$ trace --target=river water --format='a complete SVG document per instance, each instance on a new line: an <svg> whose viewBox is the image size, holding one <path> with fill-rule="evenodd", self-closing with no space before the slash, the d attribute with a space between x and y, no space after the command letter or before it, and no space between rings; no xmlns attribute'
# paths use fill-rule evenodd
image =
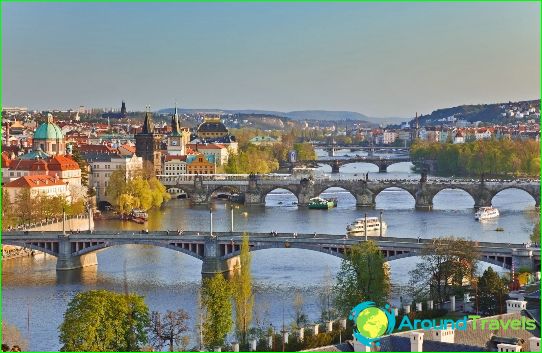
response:
<svg viewBox="0 0 542 353"><path fill-rule="evenodd" d="M151 310L185 309L191 317L191 327L195 326L193 318L197 317L197 295L201 282L201 261L173 250L144 246L133 245L109 248L98 253L99 266L66 273L55 273L55 258L48 256L16 259L2 262L2 319L17 326L25 337L29 338L31 351L59 351L58 329L68 302L77 292L95 289L106 289L122 291L126 282L130 290L143 295ZM234 208L234 230L265 232L269 231L344 234L346 225L366 212L370 216L377 216L381 210L388 227L386 235L397 237L418 237L427 238L450 235L483 241L494 241L519 243L526 242L538 216L531 196L520 190L505 190L494 198L493 203L502 213L497 220L484 223L474 221L473 200L464 191L444 190L435 197L433 211L414 211L414 199L405 191L389 188L377 197L375 210L356 209L354 197L343 189L327 189L323 196L338 197L338 207L330 210L308 210L291 204L296 201L295 196L283 190L276 190L266 198L266 207ZM287 325L293 318L292 302L296 292L303 293L304 309L311 320L318 320L321 310L319 295L340 269L340 259L324 254L300 249L269 249L252 253L252 270L256 294L255 321L263 326L282 326L283 315ZM147 229L177 229L209 231L209 211L207 206L192 207L187 200L174 199L158 210L150 211ZM410 172L410 163L403 163L390 166L387 173L379 174L376 166L360 163L347 165L341 168L341 177L352 177L356 174L370 172L370 178L420 178ZM391 277L395 286L392 301L396 304L400 295L408 296L403 286L408 280L408 271L415 267L416 257L391 261ZM230 206L221 200L213 204L213 228L218 231L229 231L231 219ZM95 227L100 230L129 229L139 230L143 227L134 223L117 221L98 221ZM190 346L197 345L195 331ZM329 173L330 167L323 166L320 171ZM495 232L496 227L504 227L504 232Z"/></svg>

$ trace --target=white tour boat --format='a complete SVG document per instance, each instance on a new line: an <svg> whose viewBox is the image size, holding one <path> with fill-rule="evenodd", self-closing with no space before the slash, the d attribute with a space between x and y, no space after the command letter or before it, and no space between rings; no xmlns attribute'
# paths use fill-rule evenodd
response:
<svg viewBox="0 0 542 353"><path fill-rule="evenodd" d="M483 220L495 218L499 216L499 212L497 208L491 207L480 207L476 213L475 214L475 219L481 221Z"/></svg>
<svg viewBox="0 0 542 353"><path fill-rule="evenodd" d="M387 228L386 222L382 221L382 226L380 223L380 219L377 217L366 217L356 219L352 224L347 226L347 235L356 236L365 236L365 232L369 236L380 236L380 230L382 227L382 235ZM367 232L365 230L365 220L367 225Z"/></svg>

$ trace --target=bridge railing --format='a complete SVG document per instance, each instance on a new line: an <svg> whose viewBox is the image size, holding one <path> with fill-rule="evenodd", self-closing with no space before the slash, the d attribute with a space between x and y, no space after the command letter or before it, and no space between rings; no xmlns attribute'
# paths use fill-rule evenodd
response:
<svg viewBox="0 0 542 353"><path fill-rule="evenodd" d="M27 223L18 225L17 226L8 228L7 231L24 231L30 229L49 225L63 223L63 217L53 217L46 219ZM66 221L74 219L88 219L88 213L83 213L85 214L80 214L76 215L66 216Z"/></svg>

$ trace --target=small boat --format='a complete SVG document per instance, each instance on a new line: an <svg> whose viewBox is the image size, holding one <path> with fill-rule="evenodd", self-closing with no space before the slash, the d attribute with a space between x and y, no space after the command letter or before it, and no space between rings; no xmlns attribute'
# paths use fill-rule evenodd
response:
<svg viewBox="0 0 542 353"><path fill-rule="evenodd" d="M499 217L499 212L497 208L491 207L480 207L476 213L475 214L475 220L476 220L480 221L494 218Z"/></svg>
<svg viewBox="0 0 542 353"><path fill-rule="evenodd" d="M347 226L346 231L347 229L347 235L356 236L365 236L366 233L369 236L380 236L380 230L382 227L382 235L387 228L387 224L383 221L381 226L379 217L364 217L362 218L357 218L354 222ZM367 225L367 231L365 231L365 221Z"/></svg>
<svg viewBox="0 0 542 353"><path fill-rule="evenodd" d="M494 230L498 232L503 232L504 230L504 228L500 227L498 227Z"/></svg>
<svg viewBox="0 0 542 353"><path fill-rule="evenodd" d="M311 198L307 208L312 209L329 209L335 207L336 207L337 203L336 200L330 199L325 199L318 197L314 197L316 198Z"/></svg>
<svg viewBox="0 0 542 353"><path fill-rule="evenodd" d="M139 224L142 224L148 220L148 213L143 210L139 209L133 209L131 213L129 215L129 219Z"/></svg>

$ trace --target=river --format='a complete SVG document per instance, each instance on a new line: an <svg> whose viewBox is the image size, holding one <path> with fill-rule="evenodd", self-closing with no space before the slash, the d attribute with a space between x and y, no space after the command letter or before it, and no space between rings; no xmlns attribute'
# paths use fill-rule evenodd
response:
<svg viewBox="0 0 542 353"><path fill-rule="evenodd" d="M190 314L192 329L197 315L197 295L201 281L201 261L171 250L145 246L130 245L110 248L98 253L99 266L66 273L55 273L55 258L48 256L15 259L2 262L2 320L17 326L30 343L29 348L34 351L59 351L58 329L68 302L77 292L95 289L106 289L122 291L126 282L130 290L143 295L151 310L184 309ZM520 190L505 190L494 198L493 203L502 213L495 221L481 223L474 221L473 200L467 193L457 190L444 190L435 197L433 211L414 211L414 199L405 191L389 188L377 197L375 210L356 209L354 197L344 190L335 188L326 190L325 196L338 197L338 207L330 210L310 210L292 205L296 197L283 190L276 190L266 198L266 207L234 207L234 229L263 232L274 231L343 234L347 224L366 213L370 216L377 216L381 210L388 227L386 235L397 237L416 237L455 236L476 240L521 243L527 241L538 216L531 196ZM252 253L252 270L256 293L255 318L262 326L282 326L283 308L287 325L293 319L292 304L296 291L303 294L305 311L311 320L319 319L320 308L318 295L339 270L340 259L324 254L300 249L269 249ZM192 207L187 200L174 199L158 210L151 210L147 229L177 229L209 231L209 211L207 206ZM360 163L341 167L341 176L345 177L360 173L370 172L370 178L420 178L410 172L410 163L402 163L390 166L387 173L379 174L376 166ZM407 295L401 287L408 282L408 271L415 267L417 258L408 258L390 262L392 281L395 285L392 302L396 303L400 295ZM218 231L230 230L231 215L229 204L217 200L213 205L213 228ZM118 221L96 221L96 230L129 229L139 230L143 227L134 223ZM331 168L323 166L321 170L328 173ZM502 232L495 232L496 227L505 228ZM189 345L197 345L194 337Z"/></svg>

